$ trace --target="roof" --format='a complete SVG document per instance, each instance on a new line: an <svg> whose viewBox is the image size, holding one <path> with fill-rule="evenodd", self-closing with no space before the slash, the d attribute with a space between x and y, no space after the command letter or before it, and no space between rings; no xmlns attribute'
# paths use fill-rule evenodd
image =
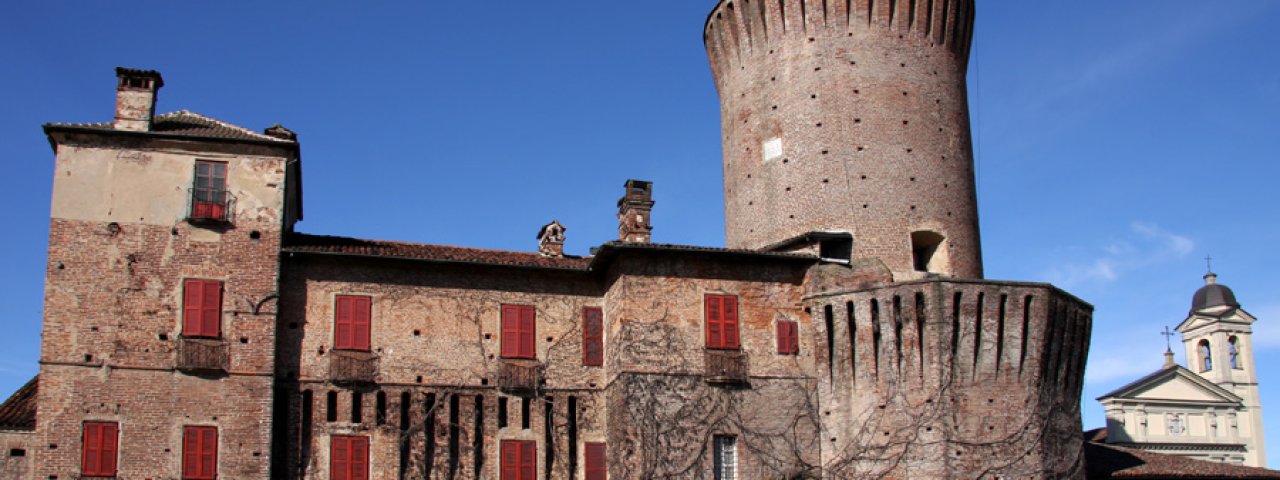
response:
<svg viewBox="0 0 1280 480"><path fill-rule="evenodd" d="M531 252L522 252L484 249L443 245L353 238L295 233L289 236L282 250L290 253L353 256L436 262L479 264L516 267L587 271L598 269L620 251L642 251L720 255L731 257L747 257L791 261L814 262L817 258L809 255L763 252L752 250L646 243L608 242L593 250L594 256L584 257L575 256L553 257Z"/></svg>
<svg viewBox="0 0 1280 480"><path fill-rule="evenodd" d="M156 134L175 137L187 137L205 139L213 139L275 143L284 145L297 144L295 140L284 139L258 132L186 110L181 110L156 116L153 120L151 130L146 132L132 132L130 133ZM98 122L96 123L50 123L45 125L45 130L81 130L117 132L112 122Z"/></svg>
<svg viewBox="0 0 1280 480"><path fill-rule="evenodd" d="M37 405L38 375L37 375L12 394L0 407L0 430L34 430Z"/></svg>
<svg viewBox="0 0 1280 480"><path fill-rule="evenodd" d="M1160 384L1164 383L1174 377L1180 377L1194 384L1212 396L1220 398L1222 402L1239 404L1243 401L1240 397L1207 380L1182 366L1175 364L1165 367L1097 398L1098 401L1110 398L1129 398ZM1179 399L1167 399L1171 400L1181 400Z"/></svg>
<svg viewBox="0 0 1280 480"><path fill-rule="evenodd" d="M283 249L287 252L385 258L456 263L468 263L520 267L587 271L591 262L590 258L570 256L560 257L545 256L537 253L495 250L416 243L360 239L344 237L303 234L293 234L288 237Z"/></svg>
<svg viewBox="0 0 1280 480"><path fill-rule="evenodd" d="M1241 306L1236 299L1232 290L1225 285L1216 283L1217 275L1211 272L1205 275L1206 285L1200 288L1194 293L1190 313L1194 314L1199 311L1209 308L1227 306L1225 307L1238 308Z"/></svg>
<svg viewBox="0 0 1280 480"><path fill-rule="evenodd" d="M1186 457L1152 452L1102 443L1105 439L1105 428L1085 432L1086 477L1091 480L1122 479L1280 479L1280 471L1193 459Z"/></svg>

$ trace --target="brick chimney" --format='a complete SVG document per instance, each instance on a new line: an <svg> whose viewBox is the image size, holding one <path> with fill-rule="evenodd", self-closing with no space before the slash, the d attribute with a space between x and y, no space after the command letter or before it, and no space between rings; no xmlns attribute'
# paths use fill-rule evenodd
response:
<svg viewBox="0 0 1280 480"><path fill-rule="evenodd" d="M563 247L565 239L564 232L568 229L554 219L552 222L542 227L539 231L537 238L539 242L539 253L545 256L554 257L564 257Z"/></svg>
<svg viewBox="0 0 1280 480"><path fill-rule="evenodd" d="M157 92L163 85L163 80L159 72L152 70L141 70L117 67L116 72L118 78L117 97L117 103L113 125L116 130L143 131L150 131L154 114L156 96Z"/></svg>
<svg viewBox="0 0 1280 480"><path fill-rule="evenodd" d="M650 243L652 227L650 221L650 212L655 203L652 199L652 182L632 179L626 182L625 187L626 191L623 197L618 201L619 237L620 241L630 243Z"/></svg>

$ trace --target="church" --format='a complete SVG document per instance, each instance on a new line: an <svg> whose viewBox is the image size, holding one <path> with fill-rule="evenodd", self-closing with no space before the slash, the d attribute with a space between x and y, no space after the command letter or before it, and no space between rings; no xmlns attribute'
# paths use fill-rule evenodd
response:
<svg viewBox="0 0 1280 480"><path fill-rule="evenodd" d="M1175 329L1181 336L1188 363L1186 367L1176 364L1171 349L1165 352L1165 362L1162 368L1098 398L1106 412L1105 443L1213 461L1266 468L1262 410L1258 392L1257 366L1254 361L1251 337L1254 317L1243 309L1230 288L1217 282L1217 275L1211 272L1205 275L1205 285L1194 293L1188 315Z"/></svg>

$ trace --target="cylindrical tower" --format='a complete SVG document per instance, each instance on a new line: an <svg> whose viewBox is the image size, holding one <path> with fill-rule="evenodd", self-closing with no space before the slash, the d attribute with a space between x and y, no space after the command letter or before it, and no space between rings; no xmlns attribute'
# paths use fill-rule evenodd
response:
<svg viewBox="0 0 1280 480"><path fill-rule="evenodd" d="M974 17L973 0L722 0L709 15L703 35L721 101L723 132L726 233L728 247L759 249L780 245L812 232L839 232L853 235L853 258L880 258L897 279L921 277L926 272L969 278L983 277L965 77Z"/></svg>

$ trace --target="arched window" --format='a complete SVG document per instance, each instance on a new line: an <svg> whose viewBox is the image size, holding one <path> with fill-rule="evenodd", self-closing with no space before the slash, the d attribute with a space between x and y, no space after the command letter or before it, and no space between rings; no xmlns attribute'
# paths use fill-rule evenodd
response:
<svg viewBox="0 0 1280 480"><path fill-rule="evenodd" d="M914 270L921 272L938 273L945 273L949 268L947 254L944 242L945 237L935 232L929 231L916 231L911 234L911 242Z"/></svg>
<svg viewBox="0 0 1280 480"><path fill-rule="evenodd" d="M1202 367L1201 371L1208 371L1212 370L1212 366L1211 349L1208 340L1201 340L1198 345L1198 349L1202 362Z"/></svg>
<svg viewBox="0 0 1280 480"><path fill-rule="evenodd" d="M1242 365L1239 359L1239 346L1237 337L1231 336L1228 342L1228 349L1231 369L1243 369Z"/></svg>

